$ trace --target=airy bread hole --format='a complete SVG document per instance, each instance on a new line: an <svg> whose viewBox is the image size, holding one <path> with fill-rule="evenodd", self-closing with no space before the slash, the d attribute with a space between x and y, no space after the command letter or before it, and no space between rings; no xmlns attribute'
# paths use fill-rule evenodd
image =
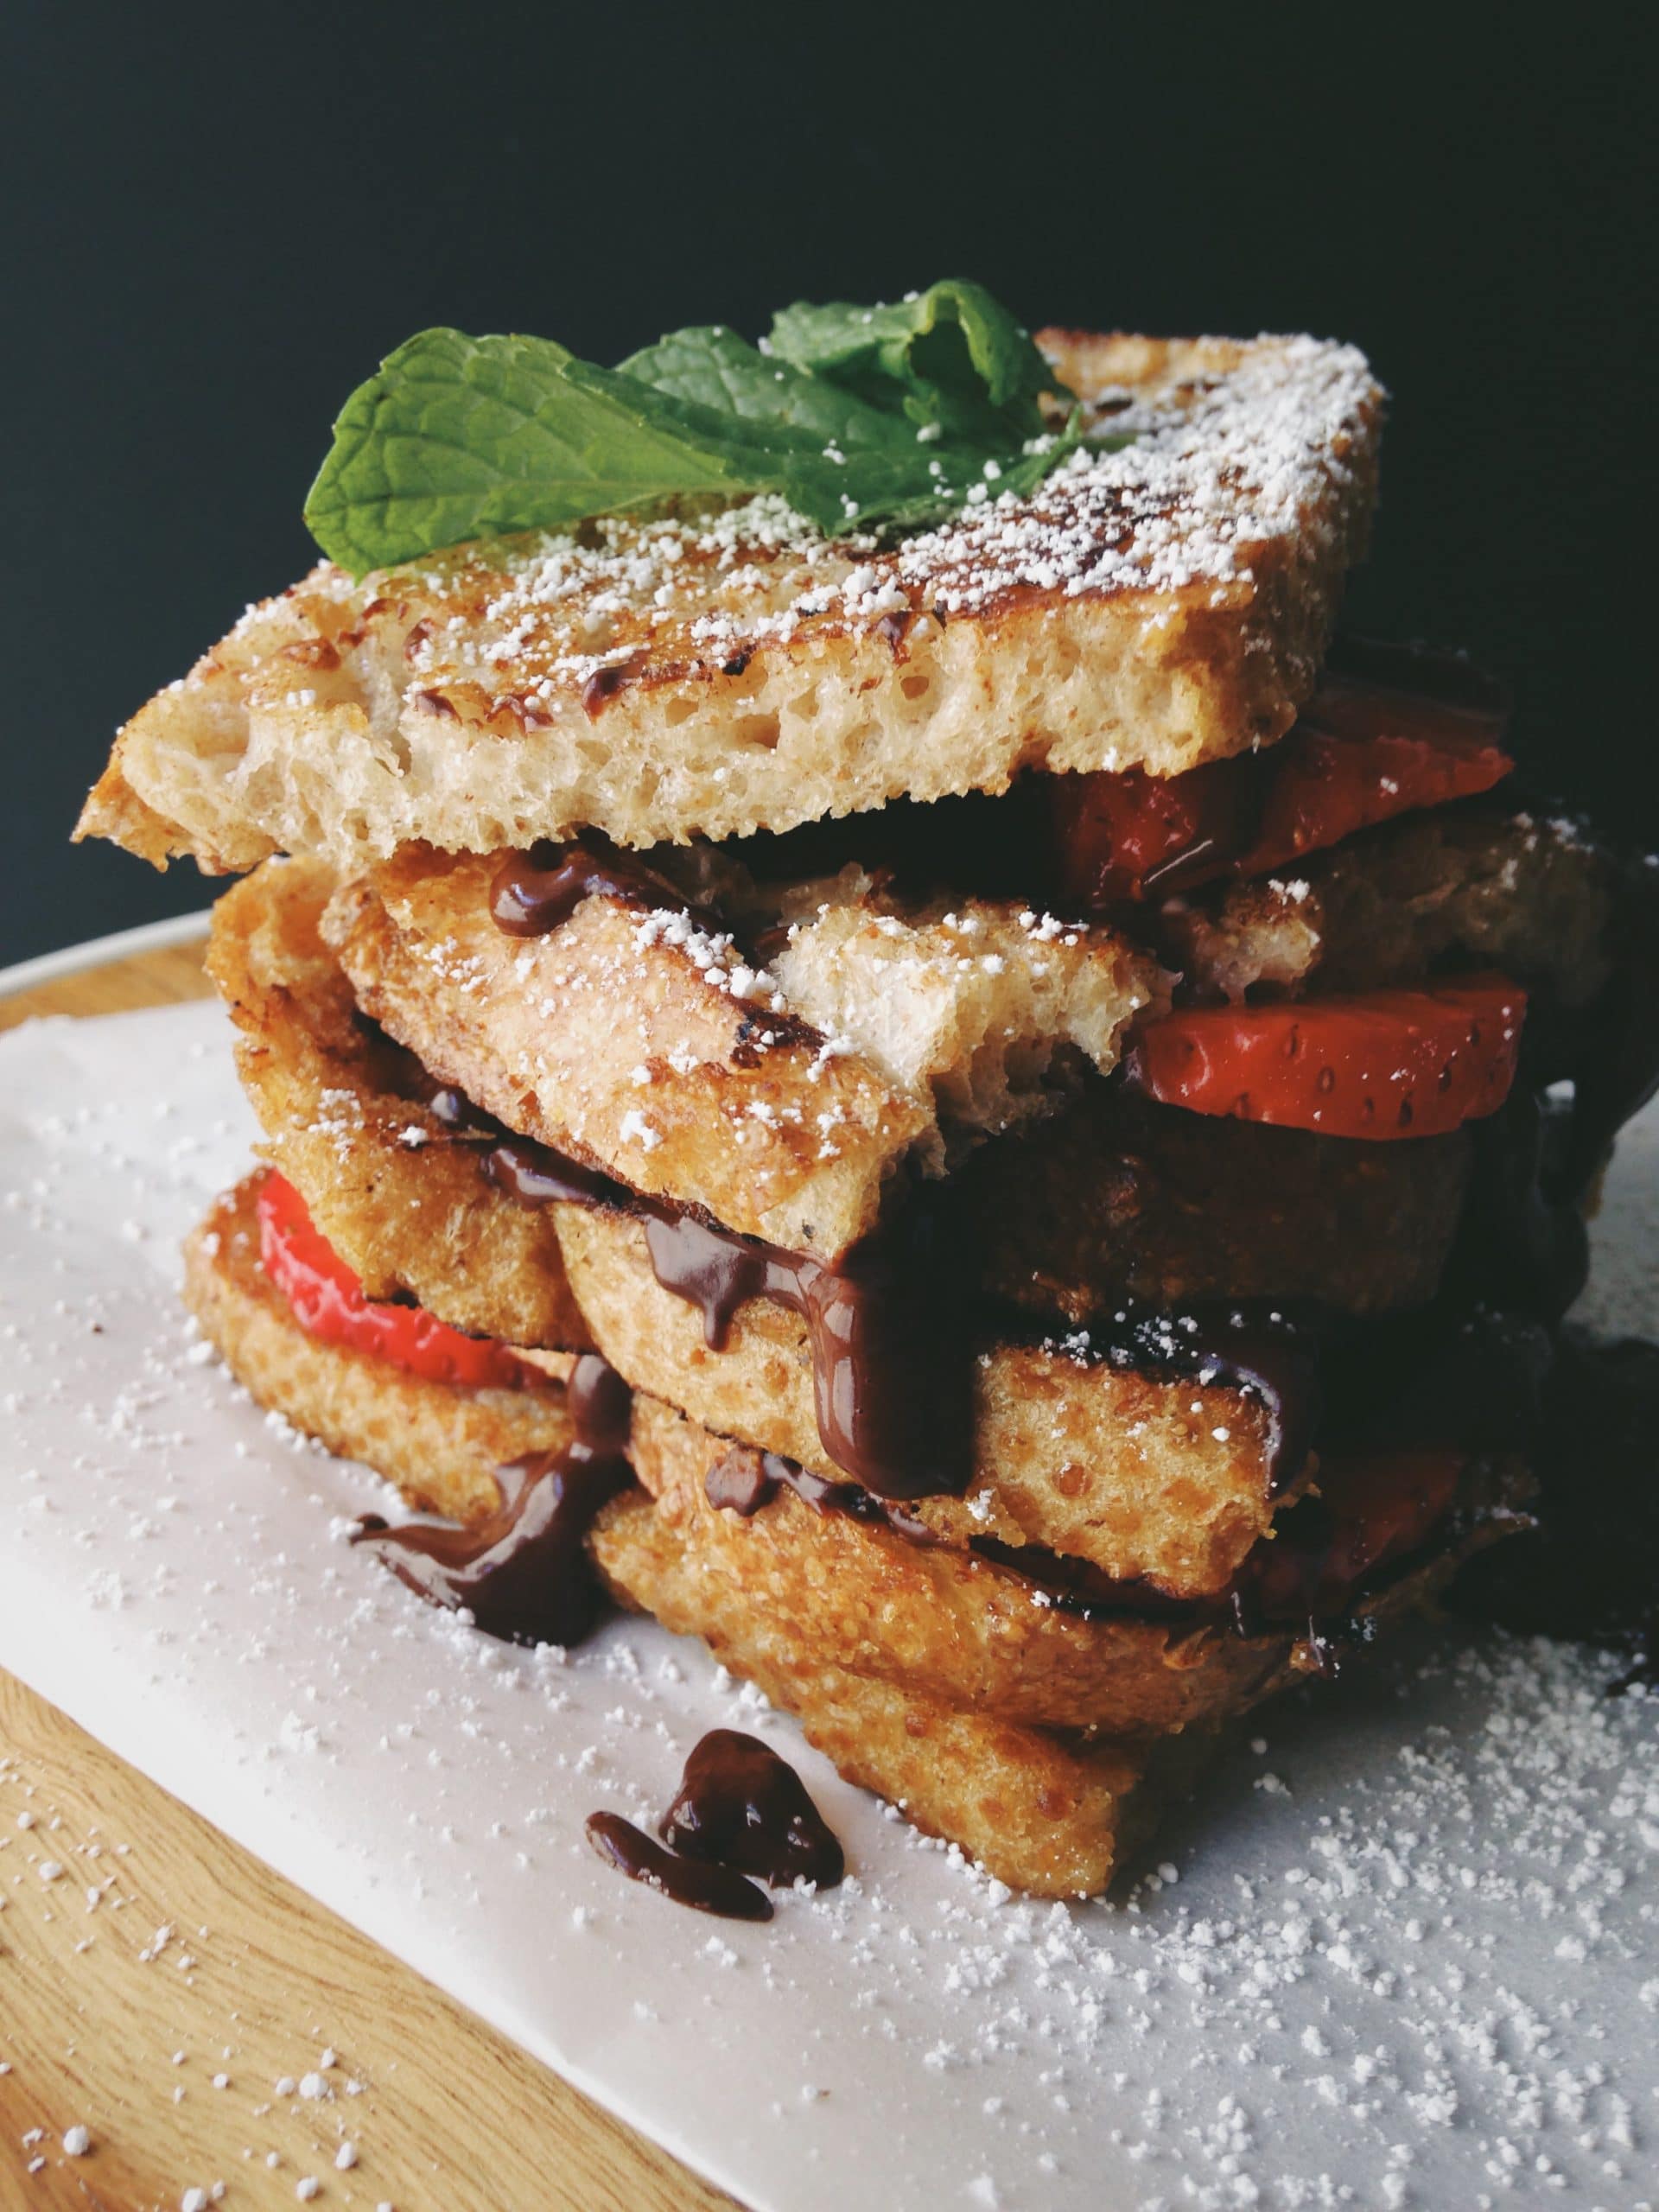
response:
<svg viewBox="0 0 1659 2212"><path fill-rule="evenodd" d="M664 709L664 719L670 727L679 727L692 718L698 710L699 702L691 696L680 695L667 700Z"/></svg>
<svg viewBox="0 0 1659 2212"><path fill-rule="evenodd" d="M900 689L904 696L910 701L918 700L926 695L931 687L931 680L926 675L918 672L907 675L901 679Z"/></svg>
<svg viewBox="0 0 1659 2212"><path fill-rule="evenodd" d="M768 750L775 749L779 741L780 730L779 716L775 714L761 714L738 717L732 725L733 734L740 742Z"/></svg>

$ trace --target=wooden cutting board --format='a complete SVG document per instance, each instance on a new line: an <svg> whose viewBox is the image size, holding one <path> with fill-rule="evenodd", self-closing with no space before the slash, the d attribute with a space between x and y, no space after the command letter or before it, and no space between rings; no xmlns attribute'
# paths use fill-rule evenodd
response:
<svg viewBox="0 0 1659 2212"><path fill-rule="evenodd" d="M734 2201L712 2190L124 1764L10 1676L0 1671L0 2212L179 2212L188 2190L223 2184L226 2209L392 2207L398 2212L729 2212ZM199 944L143 952L0 1000L0 1029L37 1014L92 1014L207 995ZM326 2098L293 2093L332 2050ZM62 2139L77 2126L90 2132L88 2152L69 2156ZM65 1870L48 1882L38 1872L48 1861Z"/></svg>

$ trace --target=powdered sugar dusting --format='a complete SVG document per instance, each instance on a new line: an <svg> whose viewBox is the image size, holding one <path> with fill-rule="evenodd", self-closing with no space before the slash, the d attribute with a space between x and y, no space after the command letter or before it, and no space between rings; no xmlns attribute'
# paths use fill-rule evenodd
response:
<svg viewBox="0 0 1659 2212"><path fill-rule="evenodd" d="M410 682L438 709L476 720L500 709L531 724L566 691L633 671L643 655L660 671L741 673L742 654L819 628L862 633L899 618L980 614L1021 594L1102 595L1249 583L1251 561L1273 542L1294 538L1303 560L1322 557L1359 471L1369 466L1378 394L1363 355L1351 347L1298 336L1235 347L1222 340L1196 340L1163 378L1084 394L1090 429L1129 439L1116 451L1080 447L1027 499L992 492L944 524L887 548L866 537L827 541L772 494L718 513L649 522L604 518L578 532L493 542L400 572L400 594L420 613L402 648ZM361 588L372 628L386 579L372 577ZM315 581L336 602L340 581L326 568Z"/></svg>

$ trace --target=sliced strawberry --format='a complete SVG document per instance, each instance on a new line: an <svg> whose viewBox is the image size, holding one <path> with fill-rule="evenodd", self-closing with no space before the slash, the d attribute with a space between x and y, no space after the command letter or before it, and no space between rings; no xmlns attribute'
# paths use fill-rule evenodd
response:
<svg viewBox="0 0 1659 2212"><path fill-rule="evenodd" d="M1063 903L1095 912L1192 884L1227 868L1251 836L1260 810L1265 756L1248 753L1205 764L1173 778L1153 778L1141 770L1048 778Z"/></svg>
<svg viewBox="0 0 1659 2212"><path fill-rule="evenodd" d="M1502 743L1506 715L1502 696L1488 680L1453 655L1352 641L1333 652L1318 690L1286 739L1267 751L1204 765L1180 776L1155 779L1141 771L1050 779L1060 886L1065 899L1092 910L1182 890L1220 874L1259 875L1405 811L1437 805L1490 789L1513 767Z"/></svg>
<svg viewBox="0 0 1659 2212"><path fill-rule="evenodd" d="M301 1196L274 1170L264 1175L257 1198L262 1261L267 1275L308 1333L321 1340L388 1360L414 1376L468 1388L520 1388L531 1378L524 1364L498 1341L474 1338L442 1323L422 1307L367 1300L357 1279L315 1228Z"/></svg>
<svg viewBox="0 0 1659 2212"><path fill-rule="evenodd" d="M1513 1081L1527 998L1521 989L1502 976L1485 974L1435 985L1262 1006L1183 1007L1150 1024L1130 1050L1131 1078L1158 1101L1197 1111L1357 1138L1389 1139L1440 1135L1491 1113L1503 1103Z"/></svg>

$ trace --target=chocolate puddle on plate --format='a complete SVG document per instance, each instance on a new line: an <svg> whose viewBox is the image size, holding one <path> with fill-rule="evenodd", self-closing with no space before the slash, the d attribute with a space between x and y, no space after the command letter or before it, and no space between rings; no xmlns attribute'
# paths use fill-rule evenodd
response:
<svg viewBox="0 0 1659 2212"><path fill-rule="evenodd" d="M778 1887L804 1881L824 1889L838 1885L845 1872L844 1853L793 1768L762 1740L741 1732L718 1728L703 1736L688 1758L679 1789L661 1823L661 1842L616 1813L601 1810L588 1816L585 1830L596 1852L617 1870L681 1904L722 1916L763 1922L772 1918L772 1904L751 1875Z"/></svg>

